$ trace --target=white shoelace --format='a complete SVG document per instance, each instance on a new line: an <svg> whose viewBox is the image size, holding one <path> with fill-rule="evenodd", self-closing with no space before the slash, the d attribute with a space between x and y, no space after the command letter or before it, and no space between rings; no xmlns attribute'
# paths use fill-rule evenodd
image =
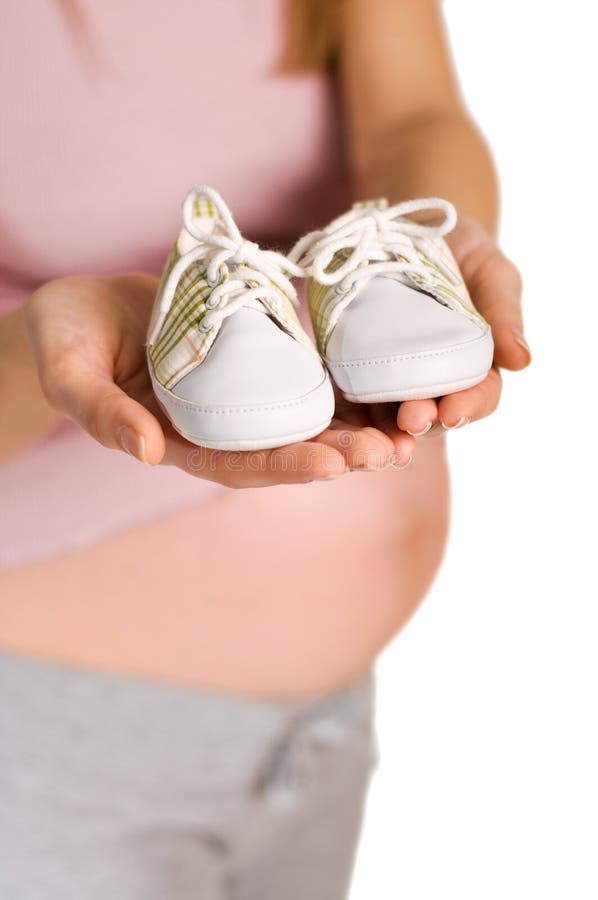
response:
<svg viewBox="0 0 598 900"><path fill-rule="evenodd" d="M319 284L335 286L338 293L348 293L360 283L378 275L415 275L417 279L429 280L429 273L418 254L418 237L441 237L453 229L457 220L457 214L452 204L438 197L403 202L384 209L368 206L353 209L322 230L307 235L296 244L289 255L290 260L305 270ZM422 225L404 218L410 214L425 210L437 210L444 213L444 221L438 225ZM452 283L458 283L458 279L437 254L432 260L428 246L426 255ZM328 270L337 252L351 250L345 261L333 271Z"/></svg>
<svg viewBox="0 0 598 900"><path fill-rule="evenodd" d="M295 307L299 306L296 290L288 277L304 275L303 269L279 252L261 249L258 244L244 239L236 224L228 207L218 192L208 186L198 185L188 193L183 204L183 222L185 230L200 244L181 256L171 271L163 290L155 325L149 338L150 343L154 340L170 308L181 275L195 262L206 261L206 279L215 287L205 302L208 310L199 322L200 331L208 332L243 306L250 305L266 297L273 302L275 307L281 303L280 289ZM194 204L199 199L208 199L217 211L222 233L202 234L195 229ZM231 272L235 277L228 277Z"/></svg>

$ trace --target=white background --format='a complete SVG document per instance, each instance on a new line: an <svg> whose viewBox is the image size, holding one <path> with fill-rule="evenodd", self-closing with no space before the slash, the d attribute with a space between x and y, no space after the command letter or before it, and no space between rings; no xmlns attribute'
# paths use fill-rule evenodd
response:
<svg viewBox="0 0 598 900"><path fill-rule="evenodd" d="M445 12L465 95L493 148L503 184L502 242L525 274L526 333L535 356L532 368L521 374L506 374L502 406L496 415L450 436L454 484L452 537L443 569L422 609L384 655L379 671L379 732L383 759L373 784L351 900L596 900L598 896L598 625L596 577L596 360L598 344L598 252L596 7L590 0L446 0Z"/></svg>

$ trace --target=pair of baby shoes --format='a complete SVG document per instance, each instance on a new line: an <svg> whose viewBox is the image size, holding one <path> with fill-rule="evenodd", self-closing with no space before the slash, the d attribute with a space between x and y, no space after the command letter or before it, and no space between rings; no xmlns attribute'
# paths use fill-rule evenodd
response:
<svg viewBox="0 0 598 900"><path fill-rule="evenodd" d="M330 376L347 400L359 403L398 401L436 397L467 388L483 380L492 363L493 345L489 326L474 308L455 261L442 236L455 227L456 212L449 202L436 199L415 200L389 207L385 200L360 203L322 230L304 236L287 256L243 239L225 202L213 188L198 185L187 195L183 207L183 227L168 260L156 297L147 340L148 365L157 400L177 431L190 442L216 449L247 450L271 448L307 439L323 432L333 417L335 402ZM299 300L291 278L307 278L307 297L318 349L305 332L295 312ZM440 226L420 225L406 217L422 210L441 210L445 220Z"/></svg>

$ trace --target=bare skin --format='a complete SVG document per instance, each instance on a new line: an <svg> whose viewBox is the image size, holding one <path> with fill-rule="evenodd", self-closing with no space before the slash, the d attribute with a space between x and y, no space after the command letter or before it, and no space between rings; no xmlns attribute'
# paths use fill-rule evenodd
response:
<svg viewBox="0 0 598 900"><path fill-rule="evenodd" d="M531 360L522 332L520 276L493 241L497 208L496 178L486 146L463 109L445 40L438 4L432 0L349 0L344 6L339 77L346 113L356 196L388 196L391 201L416 196L442 195L456 203L461 219L450 241L476 305L492 326L496 364L482 385L440 399L362 407L339 402L333 426L313 440L288 448L284 467L276 454L206 456L199 471L191 447L170 429L153 404L142 346L156 283L151 276L135 273L112 278L68 278L46 284L34 293L25 310L0 320L0 417L0 459L12 457L47 432L63 416L71 417L106 447L121 448L151 465L170 464L233 487L280 485L271 492L241 491L192 514L182 514L56 562L0 574L0 645L104 668L139 671L252 693L308 693L339 686L364 670L411 614L423 596L441 556L446 530L448 492L442 441L418 438L485 417L495 409L500 397L500 367L518 370ZM238 521L251 523L243 541L229 547L226 573L202 583L202 590L164 598L166 580L177 558L194 551L197 530L214 537L213 555ZM266 566L256 566L261 546L254 536L274 522ZM350 468L403 468L415 457L409 470L368 476L345 475ZM288 482L308 482L342 475L339 483L290 488ZM131 567L116 562L124 554Z"/></svg>

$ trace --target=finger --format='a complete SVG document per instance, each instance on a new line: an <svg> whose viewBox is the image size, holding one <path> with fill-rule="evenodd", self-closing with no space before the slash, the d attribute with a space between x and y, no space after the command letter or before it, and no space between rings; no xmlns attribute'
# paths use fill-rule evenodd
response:
<svg viewBox="0 0 598 900"><path fill-rule="evenodd" d="M341 453L347 466L351 469L361 469L370 470L386 468L394 462L395 450L393 439L379 429L370 425L360 426L355 426L342 420L335 418L324 432L316 439Z"/></svg>
<svg viewBox="0 0 598 900"><path fill-rule="evenodd" d="M523 333L523 320L521 303L522 287L521 275L516 267L494 244L483 260L468 278L468 284L474 304L491 326L495 347L494 363L498 366L513 370L519 370L527 366L531 361L531 353Z"/></svg>
<svg viewBox="0 0 598 900"><path fill-rule="evenodd" d="M178 467L195 476L234 488L263 487L284 484L297 484L320 480L329 480L338 477L348 471L342 455L330 447L314 442L302 442L275 449L244 452L217 450L192 445L169 428L164 462Z"/></svg>
<svg viewBox="0 0 598 900"><path fill-rule="evenodd" d="M393 443L395 459L392 467L399 469L405 468L411 463L415 449L416 443L414 437L398 427L397 422L396 405L380 403L371 405L370 416L375 425L387 435Z"/></svg>
<svg viewBox="0 0 598 900"><path fill-rule="evenodd" d="M400 404L397 416L397 424L400 429L415 437L423 436L428 433L437 420L438 416L437 402L433 399L427 399L425 400L413 400L405 401Z"/></svg>
<svg viewBox="0 0 598 900"><path fill-rule="evenodd" d="M108 448L123 450L143 462L156 465L163 458L165 446L163 431L157 419L142 405L130 397L115 384L109 374L101 369L91 370L78 354L64 350L60 360L52 359L40 362L39 371L42 389L50 404L75 421L97 441Z"/></svg>
<svg viewBox="0 0 598 900"><path fill-rule="evenodd" d="M438 412L440 421L446 430L458 428L491 414L497 407L500 397L502 386L502 380L499 372L496 368L492 368L483 382L471 388L441 398L438 404Z"/></svg>

